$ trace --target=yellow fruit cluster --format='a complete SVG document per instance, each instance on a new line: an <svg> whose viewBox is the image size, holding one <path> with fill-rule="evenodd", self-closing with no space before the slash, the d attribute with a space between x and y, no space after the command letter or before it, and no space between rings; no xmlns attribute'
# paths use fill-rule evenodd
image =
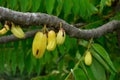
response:
<svg viewBox="0 0 120 80"><path fill-rule="evenodd" d="M14 36L16 36L18 38L24 38L25 36L25 35L22 29L19 25L15 25L14 23L6 21L4 26L0 31L0 35L2 35L6 33L7 33L10 29Z"/></svg>
<svg viewBox="0 0 120 80"><path fill-rule="evenodd" d="M24 38L25 36L25 34L22 29L19 25L14 25L16 24L12 23L11 29L10 29L14 36L16 36L18 38Z"/></svg>
<svg viewBox="0 0 120 80"><path fill-rule="evenodd" d="M33 56L35 56L37 58L41 58L43 55L46 49L49 51L53 51L56 47L57 44L60 45L64 43L66 35L64 30L62 29L64 28L60 28L59 32L58 32L56 36L56 32L55 34L54 30L50 30L47 34L42 32L38 32L36 33L33 41L32 48Z"/></svg>

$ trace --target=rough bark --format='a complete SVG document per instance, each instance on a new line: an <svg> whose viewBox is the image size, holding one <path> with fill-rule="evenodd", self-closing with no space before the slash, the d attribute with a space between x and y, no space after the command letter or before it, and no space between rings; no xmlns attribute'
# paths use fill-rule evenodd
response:
<svg viewBox="0 0 120 80"><path fill-rule="evenodd" d="M0 7L0 21L4 20L11 21L15 23L26 27L35 25L37 26L46 24L48 27L52 27L55 28L59 27L60 22L62 22L63 27L68 35L71 37L77 38L80 39L80 38L84 39L95 38L99 38L101 36L105 35L107 33L112 32L117 29L120 29L120 21L114 20L107 23L103 25L98 27L98 28L86 30L81 29L77 28L73 25L68 24L67 22L55 16L46 14L44 13L31 13L27 12L25 13L12 10L8 9L9 8ZM0 43L6 43L6 42L18 40L18 38L17 38L12 35L10 35L6 36L0 37ZM26 36L25 39L31 37L33 37L36 31L31 32L33 33L29 32L26 32Z"/></svg>

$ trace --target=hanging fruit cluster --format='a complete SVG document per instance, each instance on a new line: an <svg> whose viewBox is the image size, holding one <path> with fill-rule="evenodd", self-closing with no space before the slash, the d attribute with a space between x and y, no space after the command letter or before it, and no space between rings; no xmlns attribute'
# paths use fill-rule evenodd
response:
<svg viewBox="0 0 120 80"><path fill-rule="evenodd" d="M24 38L25 36L25 35L22 29L19 25L16 25L12 22L10 22L6 21L3 28L0 30L0 35L2 35L6 33L10 30L12 32L15 37L20 38Z"/></svg>
<svg viewBox="0 0 120 80"><path fill-rule="evenodd" d="M60 24L60 28L57 34L57 36L54 30L47 31L46 26L47 25L45 25L42 32L38 32L36 33L33 41L32 48L33 56L35 56L37 58L41 58L44 54L46 49L49 51L53 51L56 47L57 44L60 45L64 43L65 39L66 36L65 31L61 26Z"/></svg>
<svg viewBox="0 0 120 80"><path fill-rule="evenodd" d="M40 31L36 33L32 44L32 50L33 56L35 56L37 58L41 58L44 54L46 49L49 51L53 51L56 47L57 44L60 45L64 43L65 39L66 36L65 31L62 27L62 25L60 22L60 28L57 34L57 36L54 30L52 30L48 31L46 27L46 26L45 24L42 32L40 32ZM12 22L6 21L3 28L0 30L0 35L2 35L6 33L10 30L13 34L15 37L20 38L25 38L25 34L22 29L19 25L16 25Z"/></svg>

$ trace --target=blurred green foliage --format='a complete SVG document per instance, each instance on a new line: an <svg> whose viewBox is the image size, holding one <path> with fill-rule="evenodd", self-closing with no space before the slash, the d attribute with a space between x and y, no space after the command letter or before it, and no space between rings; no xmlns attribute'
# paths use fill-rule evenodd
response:
<svg viewBox="0 0 120 80"><path fill-rule="evenodd" d="M117 39L117 35L120 35L115 32L114 33L106 35L94 40L95 41L90 44L91 45L90 50L93 57L93 61L91 66L86 66L83 61L84 53L88 48L89 41L83 40L84 39L80 39L70 38L67 34L66 40L64 44L57 47L54 51L50 52L46 50L45 54L44 54L43 58L39 59L35 59L32 54L32 50L31 50L33 38L29 38L25 40L21 40L7 43L3 44L0 44L0 74L2 75L6 75L10 77L18 77L23 80L29 80L27 79L36 80L63 80L68 76L68 79L66 80L119 80L120 70L120 57L119 51L120 53L120 47L117 45L120 44ZM64 19L66 21L71 24L81 23L82 22L88 24L80 28L88 29L95 28L100 26L112 20L119 20L120 18L120 14L116 12L115 14L114 11L115 7L106 5L106 1L110 1L108 0L0 0L0 6L23 12L39 12L57 16L60 18ZM24 31L27 31L39 28L41 29L41 26L32 26L27 29L24 29ZM110 3L115 3L116 0L114 0L114 1ZM12 33L9 33L5 35L8 35ZM67 75L71 72L71 75ZM4 76L0 76L1 78ZM76 66L78 67L73 67Z"/></svg>

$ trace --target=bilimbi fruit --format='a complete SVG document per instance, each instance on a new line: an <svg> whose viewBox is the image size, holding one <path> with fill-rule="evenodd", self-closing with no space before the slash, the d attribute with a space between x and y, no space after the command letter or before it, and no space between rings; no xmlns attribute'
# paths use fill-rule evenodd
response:
<svg viewBox="0 0 120 80"><path fill-rule="evenodd" d="M44 55L46 48L47 41L47 37L45 33L41 32L37 32L35 35L32 45L32 50L33 56L37 57L35 58L40 58Z"/></svg>
<svg viewBox="0 0 120 80"><path fill-rule="evenodd" d="M9 27L6 23L3 28L0 30L0 34L2 35L8 32L9 31Z"/></svg>
<svg viewBox="0 0 120 80"><path fill-rule="evenodd" d="M90 66L92 63L92 56L90 51L86 51L84 59L84 63L88 66Z"/></svg>
<svg viewBox="0 0 120 80"><path fill-rule="evenodd" d="M18 38L24 38L25 36L25 34L22 29L19 25L15 25L13 22L12 25L10 29L11 29L11 31L15 37L16 36Z"/></svg>
<svg viewBox="0 0 120 80"><path fill-rule="evenodd" d="M51 29L48 33L48 41L47 50L49 51L53 51L56 47L56 33L52 30Z"/></svg>
<svg viewBox="0 0 120 80"><path fill-rule="evenodd" d="M66 31L62 28L60 28L59 32L57 34L57 38L56 38L58 46L59 45L60 45L64 43L66 35L65 32Z"/></svg>

